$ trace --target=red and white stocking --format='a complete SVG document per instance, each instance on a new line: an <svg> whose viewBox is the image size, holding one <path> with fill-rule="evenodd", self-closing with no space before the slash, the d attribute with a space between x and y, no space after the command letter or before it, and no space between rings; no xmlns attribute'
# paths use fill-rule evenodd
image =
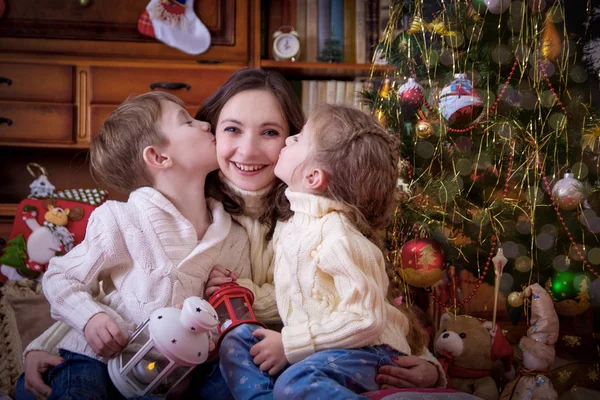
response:
<svg viewBox="0 0 600 400"><path fill-rule="evenodd" d="M141 34L155 38L166 44L189 54L199 54L204 52L209 48L211 38L208 30L195 13L193 8L194 0L151 0L143 13L138 20L138 30Z"/></svg>

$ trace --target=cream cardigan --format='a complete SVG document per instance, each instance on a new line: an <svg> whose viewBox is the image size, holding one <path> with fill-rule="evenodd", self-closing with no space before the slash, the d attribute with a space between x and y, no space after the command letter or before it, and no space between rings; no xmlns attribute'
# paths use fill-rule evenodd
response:
<svg viewBox="0 0 600 400"><path fill-rule="evenodd" d="M249 277L250 267L248 238L243 228L233 222L220 203L213 200L206 201L213 215L213 221L200 242L193 226L176 208L171 202L155 189L144 187L133 192L126 203L113 201L107 202L95 210L90 217L84 241L64 256L53 258L43 279L43 290L51 305L52 316L74 327L57 345L61 348L105 361L93 352L83 336L83 329L92 316L100 312L105 312L113 318L126 333L130 334L156 309L181 303L189 296L202 296L204 287L213 265L222 264L244 277ZM100 281L106 294L99 302L94 299L99 293Z"/></svg>

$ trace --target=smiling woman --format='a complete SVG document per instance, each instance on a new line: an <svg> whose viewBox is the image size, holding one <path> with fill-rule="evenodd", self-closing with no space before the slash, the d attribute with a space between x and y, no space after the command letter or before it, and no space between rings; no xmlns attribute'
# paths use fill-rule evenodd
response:
<svg viewBox="0 0 600 400"><path fill-rule="evenodd" d="M217 157L221 171L234 185L243 190L256 191L267 187L274 183L274 167L278 159L280 150L284 147L286 138L290 135L290 130L275 96L269 91L257 89L245 91L237 94L228 101L223 108L217 125L214 130L217 138ZM254 107L247 107L252 103Z"/></svg>

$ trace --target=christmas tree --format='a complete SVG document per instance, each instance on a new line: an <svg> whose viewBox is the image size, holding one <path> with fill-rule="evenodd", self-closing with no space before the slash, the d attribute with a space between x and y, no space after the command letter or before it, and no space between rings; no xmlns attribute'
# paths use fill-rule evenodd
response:
<svg viewBox="0 0 600 400"><path fill-rule="evenodd" d="M400 286L405 284L401 275L403 246L414 237L426 238L442 245L447 273L467 269L481 283L494 283L494 267L491 260L501 247L508 260L499 287L505 295L538 281L543 286L559 272L568 271L573 274L572 284L582 282L579 275L600 278L600 171L600 118L592 106L592 98L598 91L597 71L587 69L582 57L585 41L592 33L593 19L600 11L582 7L572 11L584 21L569 22L563 1L513 1L503 0L403 1L391 1L390 18L376 52L390 66L382 80L372 77L370 88L363 92L363 98L383 125L399 138L401 145L401 186L408 185L409 189L399 202L393 223L386 234L388 258L394 269L394 281ZM591 284L592 297L596 286Z"/></svg>

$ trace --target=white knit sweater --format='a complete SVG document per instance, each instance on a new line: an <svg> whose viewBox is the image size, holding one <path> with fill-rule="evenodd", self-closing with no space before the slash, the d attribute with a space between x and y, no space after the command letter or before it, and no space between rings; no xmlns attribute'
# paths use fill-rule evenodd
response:
<svg viewBox="0 0 600 400"><path fill-rule="evenodd" d="M92 316L100 312L105 312L113 318L128 335L156 309L181 303L189 296L201 296L210 271L215 264L225 265L247 278L250 272L249 243L245 230L233 222L220 203L211 199L207 201L214 220L199 242L195 228L162 194L154 189L146 187L133 192L126 203L113 201L107 202L95 210L90 217L84 241L64 256L53 258L43 279L43 290L51 305L52 316L74 327L59 343L57 347L106 361L94 353L83 336L83 329ZM106 294L100 302L93 299L99 292L100 281Z"/></svg>
<svg viewBox="0 0 600 400"><path fill-rule="evenodd" d="M389 283L385 268L384 256L380 249L356 229L343 212L345 207L340 203L323 197L289 190L285 192L294 215L290 220L278 223L273 240L275 265L274 276L278 309L283 322L282 338L286 357L290 363L295 363L320 350L343 348L356 348L373 345L386 344L407 355L412 353L406 338L410 323L405 315L385 299ZM436 359L424 352L423 357L439 365ZM439 366L438 373L444 375ZM445 384L443 377L439 384Z"/></svg>

